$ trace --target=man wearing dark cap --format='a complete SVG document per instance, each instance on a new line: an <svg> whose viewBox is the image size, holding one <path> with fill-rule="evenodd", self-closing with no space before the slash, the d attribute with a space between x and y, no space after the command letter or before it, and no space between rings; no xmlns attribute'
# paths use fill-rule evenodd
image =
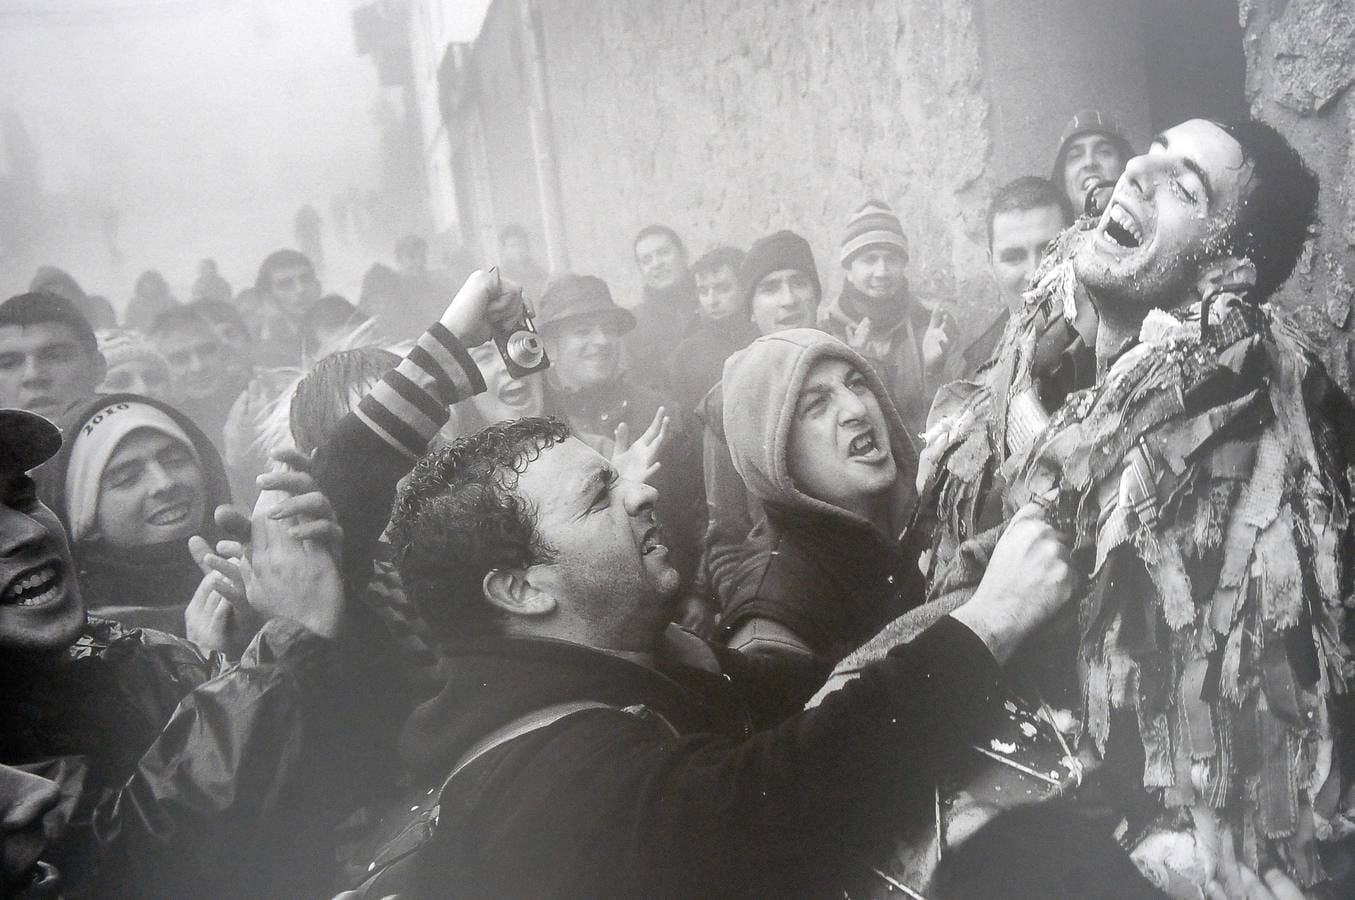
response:
<svg viewBox="0 0 1355 900"><path fill-rule="evenodd" d="M632 379L622 362L622 337L636 328L636 315L616 304L605 281L592 275L563 274L551 280L537 306L536 322L552 365L547 371L546 412L567 423L578 438L606 457L612 455L617 427L626 425L631 436L642 434L662 407L670 418L669 440L660 455L661 468L652 481L668 499L659 507L659 519L667 532L675 566L684 579L684 588L692 583L704 515L696 429L689 415L667 396Z"/></svg>
<svg viewBox="0 0 1355 900"><path fill-rule="evenodd" d="M1103 181L1115 182L1122 173L1128 160L1134 155L1133 148L1120 127L1111 117L1098 110L1089 108L1078 111L1063 129L1050 180L1062 190L1068 224L1083 212L1085 196L1090 188Z"/></svg>
<svg viewBox="0 0 1355 900"><path fill-rule="evenodd" d="M750 551L747 545L747 536L762 516L761 508L749 492L733 464L724 430L724 397L722 384L716 384L698 406L697 415L704 425L702 436L702 455L707 521L699 583L704 597L718 609L729 592L730 577L739 560ZM748 299L751 319L762 336L794 328L814 327L822 294L820 278L811 247L803 237L786 229L760 238L747 253L740 270L740 281Z"/></svg>
<svg viewBox="0 0 1355 900"><path fill-rule="evenodd" d="M0 306L0 406L24 409L53 419L57 418L73 405L94 395L106 372L106 366L90 324L71 301L53 293L37 292L12 297Z"/></svg>
<svg viewBox="0 0 1355 900"><path fill-rule="evenodd" d="M945 380L948 352L957 332L953 319L938 306L930 309L912 294L904 273L909 259L908 243L896 214L881 200L868 200L852 214L845 229L839 257L846 276L841 295L820 311L820 326L864 356L882 378L910 433L921 432L934 394Z"/></svg>
<svg viewBox="0 0 1355 900"><path fill-rule="evenodd" d="M633 243L634 257L643 282L642 300L633 308L636 323L625 342L632 369L631 376L637 382L668 393L667 374L663 364L672 348L696 323L698 307L696 285L689 267L686 247L674 229L666 225L653 224L641 229Z"/></svg>
<svg viewBox="0 0 1355 900"><path fill-rule="evenodd" d="M46 820L53 838L43 858L59 871L63 896L294 896L317 892L320 882L305 883L331 851L311 784L322 746L330 766L340 733L351 739L353 722L338 726L332 707L356 682L337 644L346 615L336 567L327 547L333 529L303 513L297 521L322 526L304 541L260 513L254 524L249 601L268 621L237 665L169 635L87 617L70 549L58 518L38 498L29 472L61 449L61 432L43 417L23 410L0 409L0 685L0 765L19 767L61 784L61 804Z"/></svg>

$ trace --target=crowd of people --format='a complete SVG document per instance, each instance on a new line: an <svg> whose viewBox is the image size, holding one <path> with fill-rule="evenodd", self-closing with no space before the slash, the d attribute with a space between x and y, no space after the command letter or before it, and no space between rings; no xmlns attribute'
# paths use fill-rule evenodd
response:
<svg viewBox="0 0 1355 900"><path fill-rule="evenodd" d="M26 292L0 303L0 894L19 897L863 896L1331 898L1355 892L1355 716L1343 693L1354 668L1344 610L1355 598L1355 408L1271 298L1292 272L1316 218L1317 180L1280 134L1264 124L1185 121L1139 152L1108 116L1084 109L1064 128L1049 177L1023 175L993 192L985 222L994 293L984 322L957 322L953 303L911 290L909 232L887 201L866 197L841 226L841 293L826 298L814 246L791 229L773 230L743 250L706 235L696 260L674 228L648 225L631 242L643 296L623 305L595 274L545 271L520 225L502 229L498 258L460 283L429 265L427 242L412 235L366 272L357 304L323 289L318 259L280 248L237 293L208 259L183 303L157 271L143 274L121 316L64 270L44 265ZM544 348L544 366L510 355L524 329Z"/></svg>

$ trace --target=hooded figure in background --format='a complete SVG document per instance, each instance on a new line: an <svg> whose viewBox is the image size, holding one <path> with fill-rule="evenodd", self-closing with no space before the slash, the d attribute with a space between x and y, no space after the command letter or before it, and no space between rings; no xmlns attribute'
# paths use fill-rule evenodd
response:
<svg viewBox="0 0 1355 900"><path fill-rule="evenodd" d="M165 403L130 393L97 397L73 410L62 419L63 443L59 453L36 474L41 498L58 515L69 535L77 575L89 612L134 627L148 627L184 637L184 610L203 576L188 551L187 538L198 533L215 542L214 509L231 500L224 468L215 447L192 421Z"/></svg>
<svg viewBox="0 0 1355 900"><path fill-rule="evenodd" d="M915 507L916 451L883 383L867 361L836 338L814 329L794 329L761 337L729 359L724 368L724 427L734 467L767 513L748 537L754 551L740 562L721 622L723 641L744 653L807 653L838 660L875 634L885 623L922 602L925 595L915 548L902 533Z"/></svg>

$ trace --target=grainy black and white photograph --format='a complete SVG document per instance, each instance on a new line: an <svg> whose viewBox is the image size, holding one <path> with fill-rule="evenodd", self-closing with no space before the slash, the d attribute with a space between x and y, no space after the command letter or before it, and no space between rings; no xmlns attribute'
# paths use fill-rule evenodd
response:
<svg viewBox="0 0 1355 900"><path fill-rule="evenodd" d="M0 898L19 900L468 900L472 898L817 898L851 900L1335 900L1355 897L1355 122L1354 0L0 0Z"/></svg>

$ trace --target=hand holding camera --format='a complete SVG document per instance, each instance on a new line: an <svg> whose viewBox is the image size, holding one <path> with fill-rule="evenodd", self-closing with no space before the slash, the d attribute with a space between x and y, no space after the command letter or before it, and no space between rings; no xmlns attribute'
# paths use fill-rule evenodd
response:
<svg viewBox="0 0 1355 900"><path fill-rule="evenodd" d="M478 270L471 275L450 303L439 321L467 347L477 346L493 338L511 375L518 377L546 368L548 361L523 299L521 287L502 277L496 269Z"/></svg>

